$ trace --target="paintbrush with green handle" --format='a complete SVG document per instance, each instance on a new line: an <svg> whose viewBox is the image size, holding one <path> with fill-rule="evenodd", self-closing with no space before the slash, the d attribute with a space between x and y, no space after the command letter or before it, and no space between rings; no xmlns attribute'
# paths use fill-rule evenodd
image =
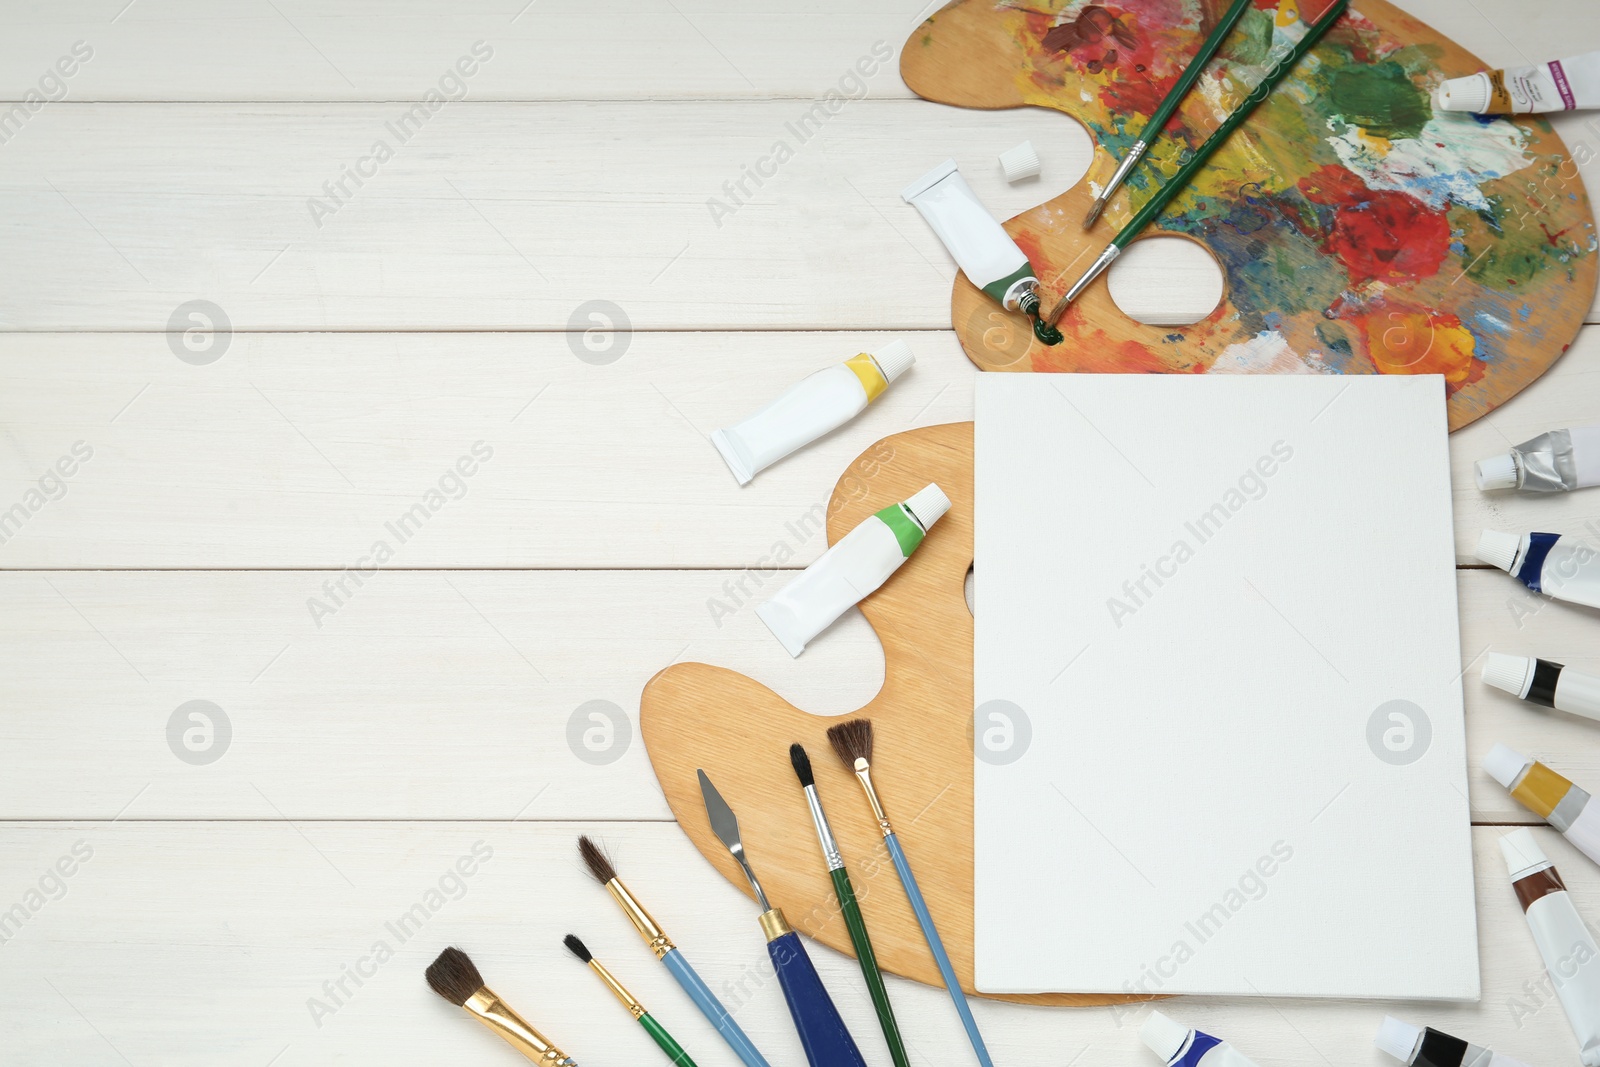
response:
<svg viewBox="0 0 1600 1067"><path fill-rule="evenodd" d="M588 966L641 1025L658 1046L677 1067L696 1067L695 1063L662 1026L648 1013L644 1007L592 954L577 936L569 934L564 939L563 943L571 953Z"/></svg>
<svg viewBox="0 0 1600 1067"><path fill-rule="evenodd" d="M795 743L790 746L791 762L804 790L826 865L864 977L871 995L895 1067L911 1066L853 887L821 802L809 757L802 745Z"/></svg>
<svg viewBox="0 0 1600 1067"><path fill-rule="evenodd" d="M1193 156L1140 208L1083 275L1056 304L1044 322L1053 326L1066 309L1189 184L1217 149L1230 138L1347 9L1349 0L1335 0L1296 44L1270 68L1260 82L1208 139L1194 151Z"/></svg>
<svg viewBox="0 0 1600 1067"><path fill-rule="evenodd" d="M1110 198L1139 163L1198 80L1208 62L1217 53L1222 43L1255 0L1235 0L1230 8L1205 39L1188 65L1146 124L1107 184L1094 201L1083 224L1086 229L1093 227Z"/></svg>

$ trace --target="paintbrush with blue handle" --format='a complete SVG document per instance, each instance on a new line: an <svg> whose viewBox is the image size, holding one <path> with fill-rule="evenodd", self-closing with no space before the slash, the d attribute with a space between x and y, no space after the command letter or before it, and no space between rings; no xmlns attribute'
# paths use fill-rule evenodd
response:
<svg viewBox="0 0 1600 1067"><path fill-rule="evenodd" d="M982 1067L994 1067L965 995L904 852L880 801L871 778L871 760L874 744L874 731L870 720L856 719L831 727L827 732L828 739L840 759L860 782L877 821L891 859L960 1018Z"/></svg>
<svg viewBox="0 0 1600 1067"><path fill-rule="evenodd" d="M712 830L741 867L763 911L759 923L767 939L769 953L811 1067L866 1067L865 1062L798 936L787 923L781 910L770 905L743 849L737 817L702 770L697 774Z"/></svg>

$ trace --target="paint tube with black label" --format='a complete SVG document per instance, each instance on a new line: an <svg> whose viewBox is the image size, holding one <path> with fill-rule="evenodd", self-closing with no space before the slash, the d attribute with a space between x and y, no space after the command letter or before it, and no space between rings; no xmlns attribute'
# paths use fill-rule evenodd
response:
<svg viewBox="0 0 1600 1067"><path fill-rule="evenodd" d="M1431 1028L1422 1029L1387 1015L1374 1042L1378 1048L1411 1067L1528 1067L1524 1063Z"/></svg>
<svg viewBox="0 0 1600 1067"><path fill-rule="evenodd" d="M1480 72L1471 76L1444 81L1439 87L1436 101L1440 110L1499 115L1542 113L1600 107L1600 51L1529 66Z"/></svg>
<svg viewBox="0 0 1600 1067"><path fill-rule="evenodd" d="M946 161L901 191L903 199L916 207L935 231L970 282L1006 308L1037 316L1039 306L1037 274L1022 250L973 193L952 159Z"/></svg>
<svg viewBox="0 0 1600 1067"><path fill-rule="evenodd" d="M1528 758L1498 742L1484 760L1484 769L1522 805L1542 818L1592 861L1600 864L1600 805L1592 801L1590 794L1544 764Z"/></svg>
<svg viewBox="0 0 1600 1067"><path fill-rule="evenodd" d="M914 356L905 341L893 340L875 353L862 353L848 360L809 375L753 415L734 426L712 432L712 442L741 486L749 483L756 473L853 419L914 364Z"/></svg>
<svg viewBox="0 0 1600 1067"><path fill-rule="evenodd" d="M1600 720L1600 677L1566 667L1553 661L1490 652L1482 670L1482 680L1487 684L1512 694L1523 700L1590 718Z"/></svg>
<svg viewBox="0 0 1600 1067"><path fill-rule="evenodd" d="M1600 1067L1600 950L1569 896L1559 874L1542 851L1530 829L1520 828L1499 839L1515 892L1554 987L1579 1044L1581 1062L1588 1067Z"/></svg>
<svg viewBox="0 0 1600 1067"><path fill-rule="evenodd" d="M880 587L919 547L929 529L950 509L950 501L936 484L930 484L902 503L892 504L864 520L766 602L757 607L757 614L794 658L799 656L809 642L851 607Z"/></svg>
<svg viewBox="0 0 1600 1067"><path fill-rule="evenodd" d="M1506 571L1533 590L1555 598L1594 607L1600 607L1600 554L1581 541L1556 534L1535 532L1521 535L1485 529L1481 534L1475 554L1480 560Z"/></svg>
<svg viewBox="0 0 1600 1067"><path fill-rule="evenodd" d="M1255 1067L1254 1063L1228 1044L1213 1036L1186 1027L1158 1011L1152 1011L1140 1028L1140 1036L1142 1041L1170 1067Z"/></svg>
<svg viewBox="0 0 1600 1067"><path fill-rule="evenodd" d="M1600 485L1600 425L1551 430L1514 446L1509 452L1479 461L1476 465L1476 482L1480 490L1518 489L1535 492L1560 492Z"/></svg>

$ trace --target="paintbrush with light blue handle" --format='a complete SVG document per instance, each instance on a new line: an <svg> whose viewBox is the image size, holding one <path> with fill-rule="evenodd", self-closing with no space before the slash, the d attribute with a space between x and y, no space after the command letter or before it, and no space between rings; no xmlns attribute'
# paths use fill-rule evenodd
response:
<svg viewBox="0 0 1600 1067"><path fill-rule="evenodd" d="M977 1057L982 1067L994 1066L947 952L900 843L877 795L871 776L871 759L874 742L873 726L870 720L856 719L831 727L827 732L828 739L840 759L860 782L878 823L895 869Z"/></svg>
<svg viewBox="0 0 1600 1067"><path fill-rule="evenodd" d="M696 1005L747 1067L771 1067L731 1015L671 941L618 878L614 866L601 848L587 836L579 838L579 850L586 866L595 879L604 885L654 953Z"/></svg>

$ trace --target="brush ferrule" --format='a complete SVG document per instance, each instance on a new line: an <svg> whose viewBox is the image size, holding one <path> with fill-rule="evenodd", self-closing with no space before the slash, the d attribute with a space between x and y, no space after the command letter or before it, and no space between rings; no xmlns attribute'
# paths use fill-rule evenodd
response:
<svg viewBox="0 0 1600 1067"><path fill-rule="evenodd" d="M793 932L781 910L776 907L767 911L760 916L760 922L761 928L768 942L774 941L781 937Z"/></svg>
<svg viewBox="0 0 1600 1067"><path fill-rule="evenodd" d="M873 784L869 765L865 759L858 758L855 762L855 773L862 786L879 826L881 834L886 838L894 832Z"/></svg>
<svg viewBox="0 0 1600 1067"><path fill-rule="evenodd" d="M658 959L664 958L675 946L646 910L632 896L620 879L613 879L606 883L606 887Z"/></svg>
<svg viewBox="0 0 1600 1067"><path fill-rule="evenodd" d="M596 960L591 960L588 965L600 978L618 1000L626 1007L636 1020L647 1014L646 1010L605 966Z"/></svg>
<svg viewBox="0 0 1600 1067"><path fill-rule="evenodd" d="M483 1024L531 1061L550 1067L576 1067L575 1063L507 1005L490 989L482 986L462 1006L480 1020Z"/></svg>
<svg viewBox="0 0 1600 1067"><path fill-rule="evenodd" d="M1107 201L1127 178L1149 149L1148 143L1141 139L1134 143L1116 169L1104 190L1098 198L1102 202Z"/></svg>
<svg viewBox="0 0 1600 1067"><path fill-rule="evenodd" d="M825 861L830 872L842 868L844 863L821 802L819 793L815 785L805 787L805 794Z"/></svg>
<svg viewBox="0 0 1600 1067"><path fill-rule="evenodd" d="M1069 306L1120 256L1122 250L1116 243L1107 245L1091 266L1058 301L1045 321L1053 326Z"/></svg>

